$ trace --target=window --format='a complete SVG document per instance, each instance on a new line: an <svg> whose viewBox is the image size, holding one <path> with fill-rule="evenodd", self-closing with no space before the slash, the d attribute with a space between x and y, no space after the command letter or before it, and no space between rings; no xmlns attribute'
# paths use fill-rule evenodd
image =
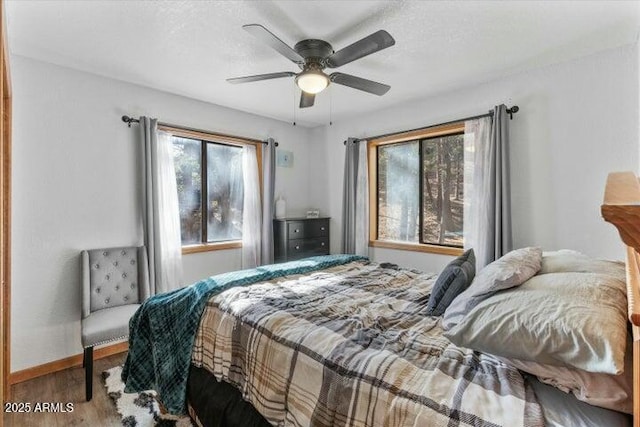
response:
<svg viewBox="0 0 640 427"><path fill-rule="evenodd" d="M241 246L242 232L243 198L244 194L243 179L242 144L234 141L230 143L223 138L217 140L214 135L172 132L173 151L178 193L183 252L186 253ZM260 159L261 151L258 146L257 155Z"/></svg>
<svg viewBox="0 0 640 427"><path fill-rule="evenodd" d="M464 124L458 123L405 134L400 134L369 142L370 181L372 186L370 206L371 216L371 245L401 249L407 249L454 254L459 252L463 245L464 147Z"/></svg>

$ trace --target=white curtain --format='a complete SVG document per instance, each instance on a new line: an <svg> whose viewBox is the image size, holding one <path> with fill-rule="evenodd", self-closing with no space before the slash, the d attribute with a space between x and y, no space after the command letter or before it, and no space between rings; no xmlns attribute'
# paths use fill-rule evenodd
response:
<svg viewBox="0 0 640 427"><path fill-rule="evenodd" d="M143 219L145 244L148 254L151 295L166 292L182 286L182 253L180 224L176 177L173 158L171 134L157 131L157 120L144 117L140 117L140 125L144 150L144 176Z"/></svg>
<svg viewBox="0 0 640 427"><path fill-rule="evenodd" d="M355 228L355 254L369 257L369 191L368 164L367 141L359 140L358 154L357 187L355 210L356 221Z"/></svg>
<svg viewBox="0 0 640 427"><path fill-rule="evenodd" d="M464 155L464 249L474 248L476 260L476 268L480 269L512 249L509 179L508 135L506 117L506 106L502 105L495 107L493 117L485 117L465 122Z"/></svg>
<svg viewBox="0 0 640 427"><path fill-rule="evenodd" d="M483 153L483 147L487 147L491 123L491 117L485 117L478 119L470 120L465 122L464 144L464 190L463 211L464 245L465 250L473 248L476 257L477 269L486 265L486 255L478 252L479 248L484 247L480 243L483 239L482 228L487 216L487 204L483 202L485 196L481 190L488 191L486 186L478 187L475 182L476 176L485 161L486 149Z"/></svg>
<svg viewBox="0 0 640 427"><path fill-rule="evenodd" d="M257 167L256 148L252 145L246 145L243 149L243 178L244 190L243 213L242 248L242 267L246 269L255 267L261 264L262 228L262 210L260 198L260 187Z"/></svg>

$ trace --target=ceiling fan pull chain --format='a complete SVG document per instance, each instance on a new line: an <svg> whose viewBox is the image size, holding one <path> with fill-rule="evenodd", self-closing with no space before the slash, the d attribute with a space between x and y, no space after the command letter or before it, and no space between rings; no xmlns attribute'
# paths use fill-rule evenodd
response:
<svg viewBox="0 0 640 427"><path fill-rule="evenodd" d="M333 89L329 87L329 125L332 126L332 95Z"/></svg>
<svg viewBox="0 0 640 427"><path fill-rule="evenodd" d="M296 126L296 86L294 81L292 88L292 95L293 115L293 126Z"/></svg>

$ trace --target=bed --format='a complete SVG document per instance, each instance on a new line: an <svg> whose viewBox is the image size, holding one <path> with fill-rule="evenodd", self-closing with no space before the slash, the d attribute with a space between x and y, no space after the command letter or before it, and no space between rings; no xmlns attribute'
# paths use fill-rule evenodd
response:
<svg viewBox="0 0 640 427"><path fill-rule="evenodd" d="M468 284L453 298L443 316L431 316L430 298L444 274L430 274L347 255L320 257L216 276L179 291L153 298L132 318L129 353L123 374L128 392L155 388L168 412L181 413L188 411L197 424L217 426L309 425L461 426L465 425L510 426L631 425L630 415L582 402L556 384L549 386L546 376L526 374L528 367L512 365L512 359L456 344L463 320L495 310L495 301L520 295L534 281L539 280L541 269L570 278L587 273L608 277L599 299L622 290L622 304L626 305L625 285L634 283L633 264L625 284L623 267L612 264L586 263L586 259L568 252L557 254L542 255L540 267L512 289L492 289L488 299L474 291L464 305L458 297L473 288ZM612 367L607 354L620 352L620 339L615 343L603 343L602 360L570 362L617 380L631 373L622 359ZM614 335L626 340L626 308L620 324L620 295L615 304L607 305ZM578 272L552 271L555 260L569 257L575 265L589 265ZM617 206L608 187L602 211L607 220L609 206ZM633 309L636 300L633 288L629 291L630 318L640 317L640 310ZM635 400L629 407L630 391L625 399L624 413L636 412L638 405ZM638 363L637 327L633 329L634 366ZM504 265L495 268L492 274L501 274L508 269ZM603 404L616 409L620 402ZM488 276L481 271L476 278ZM637 254L630 250L633 261Z"/></svg>

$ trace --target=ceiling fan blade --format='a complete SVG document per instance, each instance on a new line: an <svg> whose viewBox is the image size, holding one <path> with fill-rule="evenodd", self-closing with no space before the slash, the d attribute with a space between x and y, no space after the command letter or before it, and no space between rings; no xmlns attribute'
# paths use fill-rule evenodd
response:
<svg viewBox="0 0 640 427"><path fill-rule="evenodd" d="M301 94L300 103L299 107L301 108L305 108L310 107L314 105L315 95L316 94L312 94L302 91Z"/></svg>
<svg viewBox="0 0 640 427"><path fill-rule="evenodd" d="M388 85L369 80L351 75L338 72L330 74L330 80L337 84L343 85L380 96L381 96L388 92L391 87Z"/></svg>
<svg viewBox="0 0 640 427"><path fill-rule="evenodd" d="M380 30L356 42L336 52L327 58L327 65L331 68L335 68L346 64L368 55L384 49L394 45L395 41L391 35L386 30Z"/></svg>
<svg viewBox="0 0 640 427"><path fill-rule="evenodd" d="M295 63L302 64L305 62L304 58L280 39L263 26L258 24L249 24L242 27L251 34L274 49L287 58Z"/></svg>
<svg viewBox="0 0 640 427"><path fill-rule="evenodd" d="M280 78L294 76L297 74L293 72L276 72L278 73L273 73L256 75L240 77L225 79L230 83L235 84L252 82L264 80Z"/></svg>

